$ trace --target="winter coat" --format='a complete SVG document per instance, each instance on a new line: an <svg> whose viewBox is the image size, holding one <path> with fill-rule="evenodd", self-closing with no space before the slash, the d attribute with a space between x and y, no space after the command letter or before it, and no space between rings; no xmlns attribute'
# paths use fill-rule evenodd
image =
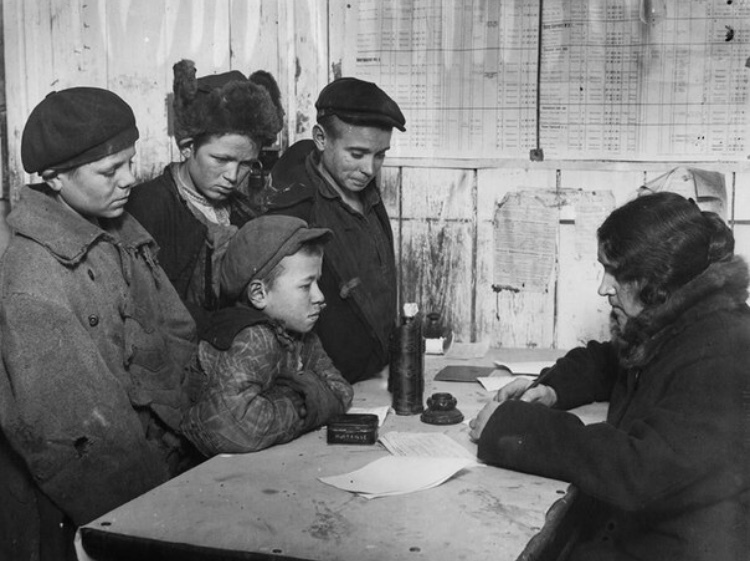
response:
<svg viewBox="0 0 750 561"><path fill-rule="evenodd" d="M330 228L334 237L325 246L322 274L319 284L328 305L314 328L326 351L342 374L351 383L374 376L388 364L390 337L396 324L397 304L396 270L391 225L374 179L362 192L369 219L349 208L316 169L317 153L312 141L306 140L294 144L273 167L271 184L278 193L269 200L268 213L290 215L305 219L311 226ZM379 228L383 244L376 243L370 229L374 225Z"/></svg>
<svg viewBox="0 0 750 561"><path fill-rule="evenodd" d="M738 257L728 262L716 263L671 295L667 303L648 309L627 323L619 344L590 342L586 348L575 349L557 362L546 383L558 393L556 408L516 401L502 403L493 414L479 439L479 458L500 466L572 482L591 502L589 519L580 522L589 529L587 537L570 559L636 559L670 561L747 559L750 543L750 418L748 408L750 389L750 311L747 305L748 266ZM577 417L562 410L594 401L610 400L607 422L584 426Z"/></svg>
<svg viewBox="0 0 750 561"><path fill-rule="evenodd" d="M211 313L220 307L217 285L218 269L214 264L213 254L214 249L210 244L208 227L193 214L179 192L171 171L171 166L167 166L162 175L134 187L125 208L153 237L159 247L158 260L167 275L198 325L199 334L209 324ZM230 220L233 225L239 227L258 214L252 206L248 197L238 190L230 201ZM200 276L196 283L195 275Z"/></svg>
<svg viewBox="0 0 750 561"><path fill-rule="evenodd" d="M2 546L7 545L19 529L44 526L51 518L44 511L75 525L84 524L169 479L191 464L190 446L178 433L179 421L186 406L186 370L196 358L195 324L153 256L157 246L145 230L126 213L117 219L101 219L99 227L61 204L45 186L28 187L7 221L15 232L0 264L0 426L5 437L0 442L0 462L14 468L1 491L0 510L16 512L15 527L3 527ZM15 543L15 554L34 545Z"/></svg>
<svg viewBox="0 0 750 561"><path fill-rule="evenodd" d="M207 382L201 396L186 414L182 428L187 437L206 455L254 452L273 445L287 442L307 431L320 427L333 416L345 413L352 401L353 389L342 377L324 351L315 333L292 334L259 310L239 304L216 313L206 334L207 340L200 343L200 356Z"/></svg>

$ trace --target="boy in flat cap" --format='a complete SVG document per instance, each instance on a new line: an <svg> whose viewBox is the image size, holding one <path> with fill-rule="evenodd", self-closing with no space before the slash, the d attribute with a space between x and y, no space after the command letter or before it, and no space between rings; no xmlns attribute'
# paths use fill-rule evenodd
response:
<svg viewBox="0 0 750 561"><path fill-rule="evenodd" d="M218 275L219 263L228 242L239 226L258 214L257 207L243 190L251 174L258 171L260 152L263 146L273 142L283 123L279 89L273 77L268 72L258 71L247 78L237 70L197 78L193 61L183 60L174 65L173 101L174 135L183 160L168 165L160 176L135 188L126 208L151 234L160 246L159 261L198 324L200 333L211 311L218 309Z"/></svg>
<svg viewBox="0 0 750 561"><path fill-rule="evenodd" d="M389 147L393 127L404 131L405 120L397 104L375 84L354 78L339 78L325 87L316 102L317 122L313 129L313 139L298 142L283 155L272 171L272 182L277 194L271 198L268 212L298 216L312 225L332 229L333 239L327 246L320 285L329 307L315 327L324 347L346 379L353 382L377 376L389 362L389 338L396 323L397 311L397 284L392 232L377 182L377 177Z"/></svg>
<svg viewBox="0 0 750 561"><path fill-rule="evenodd" d="M322 425L331 417L346 412L351 403L353 390L333 365L312 329L325 306L325 299L318 286L322 263L323 245L330 237L329 229L309 228L303 220L287 216L264 216L247 222L229 243L221 268L221 291L234 305L216 312L200 346L199 356L208 380L198 401L188 412L182 424L183 431L205 455L252 452L291 440L299 435Z"/></svg>
<svg viewBox="0 0 750 561"><path fill-rule="evenodd" d="M187 405L187 374L197 358L196 325L154 257L158 248L149 234L124 210L134 179L131 168L138 132L132 110L118 95L104 89L81 87L50 93L31 113L21 138L22 161L27 172L39 174L44 181L24 188L21 199L7 219L14 232L0 264L0 477L0 559L73 559L73 529L159 485L191 465L199 455L177 430Z"/></svg>

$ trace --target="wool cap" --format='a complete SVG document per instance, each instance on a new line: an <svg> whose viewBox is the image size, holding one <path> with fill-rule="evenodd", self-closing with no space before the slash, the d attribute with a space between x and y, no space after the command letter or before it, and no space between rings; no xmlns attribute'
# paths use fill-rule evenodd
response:
<svg viewBox="0 0 750 561"><path fill-rule="evenodd" d="M232 300L237 299L251 280L265 277L284 257L295 254L307 241L318 240L324 244L332 235L331 230L324 228L310 228L306 222L300 218L281 215L264 215L247 222L234 236L230 242L222 262L220 276L221 291Z"/></svg>
<svg viewBox="0 0 750 561"><path fill-rule="evenodd" d="M401 131L405 131L405 119L397 103L375 84L352 77L344 77L333 81L322 89L316 102L317 115L319 119L328 115L335 115L345 121L355 125L381 125L389 128L396 127Z"/></svg>
<svg viewBox="0 0 750 561"><path fill-rule="evenodd" d="M248 78L241 72L237 70L196 78L196 69L192 60L182 60L173 66L174 75L173 90L173 130L178 146L186 139L205 134L226 134L235 133L247 135L263 146L273 143L282 127L284 114L280 100L280 91L274 78L270 73L260 70L255 72Z"/></svg>
<svg viewBox="0 0 750 561"><path fill-rule="evenodd" d="M24 169L29 173L41 173L47 170L57 171L74 168L103 158L132 146L139 136L133 111L125 101L113 92L96 87L76 87L50 93L32 111L23 130L21 145L21 156Z"/></svg>

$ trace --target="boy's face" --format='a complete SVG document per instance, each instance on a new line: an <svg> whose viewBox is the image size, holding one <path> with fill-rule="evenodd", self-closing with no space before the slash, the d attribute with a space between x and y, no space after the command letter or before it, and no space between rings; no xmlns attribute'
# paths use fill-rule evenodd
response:
<svg viewBox="0 0 750 561"><path fill-rule="evenodd" d="M201 192L210 201L216 202L225 201L247 176L257 159L260 151L259 146L250 138L244 135L232 133L213 137L196 149L190 147L182 153L187 157L187 165L189 174L197 190Z"/></svg>
<svg viewBox="0 0 750 561"><path fill-rule="evenodd" d="M268 317L281 321L288 330L300 333L306 333L312 330L325 304L325 298L318 286L318 281L321 275L322 265L322 256L298 251L294 254L283 258L280 264L283 268L282 272L265 292L265 306L263 310Z"/></svg>
<svg viewBox="0 0 750 561"><path fill-rule="evenodd" d="M368 126L355 126L334 119L335 134L328 134L320 125L316 125L314 139L319 150L322 167L335 182L335 186L350 193L359 193L368 185L381 169L387 152L389 150L392 131Z"/></svg>
<svg viewBox="0 0 750 561"><path fill-rule="evenodd" d="M64 171L47 181L50 187L57 192L58 199L81 215L88 219L117 217L124 213L124 208L135 180L131 168L136 147L132 146L124 150L69 171Z"/></svg>

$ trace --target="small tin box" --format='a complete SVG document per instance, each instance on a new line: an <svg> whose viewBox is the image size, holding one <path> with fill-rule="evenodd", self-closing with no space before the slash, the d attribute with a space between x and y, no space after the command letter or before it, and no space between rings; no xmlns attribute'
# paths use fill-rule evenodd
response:
<svg viewBox="0 0 750 561"><path fill-rule="evenodd" d="M357 444L370 445L375 443L378 438L378 416L374 414L344 414L333 418L328 424L327 429L327 443L332 444Z"/></svg>

